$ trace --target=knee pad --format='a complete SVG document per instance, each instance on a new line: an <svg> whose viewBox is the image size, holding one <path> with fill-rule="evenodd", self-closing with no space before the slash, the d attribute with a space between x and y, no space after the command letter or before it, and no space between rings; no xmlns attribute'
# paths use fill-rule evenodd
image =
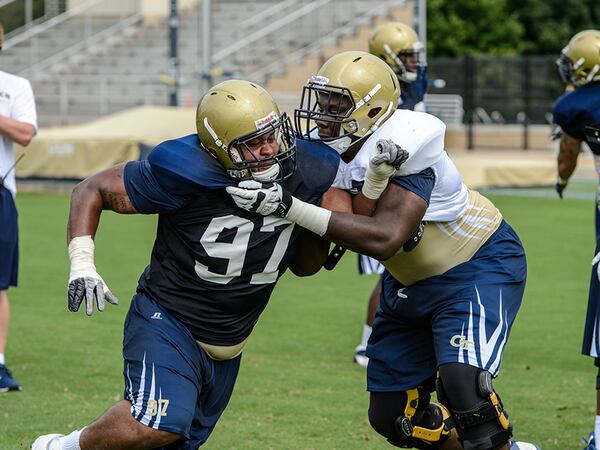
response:
<svg viewBox="0 0 600 450"><path fill-rule="evenodd" d="M444 375L438 378L436 387L438 399L449 408L456 429L465 450L494 450L506 444L512 436L512 427L499 397L493 388L491 374L487 371L463 364L449 364L443 369Z"/></svg>
<svg viewBox="0 0 600 450"><path fill-rule="evenodd" d="M430 393L424 389L420 387L405 392L407 399L404 408L403 414L396 418L394 422L394 426L395 436L388 437L388 441L393 445L404 448L431 449L438 448L441 444L447 440L450 435L450 429L446 423L450 418L450 412L442 405L430 402Z"/></svg>

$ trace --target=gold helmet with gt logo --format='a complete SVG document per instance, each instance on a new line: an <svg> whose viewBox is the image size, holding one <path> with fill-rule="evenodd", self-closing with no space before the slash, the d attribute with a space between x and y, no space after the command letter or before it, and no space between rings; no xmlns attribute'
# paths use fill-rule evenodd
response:
<svg viewBox="0 0 600 450"><path fill-rule="evenodd" d="M394 71L401 82L410 83L416 81L418 68L425 66L423 59L424 55L424 46L420 41L415 31L409 26L400 22L390 22L380 26L374 31L369 40L369 52L385 61Z"/></svg>
<svg viewBox="0 0 600 450"><path fill-rule="evenodd" d="M213 87L205 93L199 103L196 113L196 127L199 138L204 148L221 163L231 177L239 180L252 178L262 181L272 181L285 179L292 175L295 169L296 155L295 137L289 119L285 113L281 114L275 101L265 89L255 83L241 80L227 80ZM278 153L263 158L256 149L264 141L278 146Z"/></svg>
<svg viewBox="0 0 600 450"><path fill-rule="evenodd" d="M600 80L600 31L591 29L582 31L572 37L566 47L564 47L557 61L559 72L561 76L566 83L572 83L577 86L581 86L590 82Z"/></svg>
<svg viewBox="0 0 600 450"><path fill-rule="evenodd" d="M303 89L300 105L295 111L295 121L296 131L300 134L306 133L307 139L324 141L342 154L352 142L369 135L385 122L396 110L400 93L399 83L392 69L382 60L369 53L358 51L349 51L332 56L320 69L317 74L311 77Z"/></svg>

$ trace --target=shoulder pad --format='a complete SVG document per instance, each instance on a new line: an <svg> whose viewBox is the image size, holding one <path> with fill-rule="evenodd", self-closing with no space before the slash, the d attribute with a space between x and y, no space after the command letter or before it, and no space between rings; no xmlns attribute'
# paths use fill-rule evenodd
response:
<svg viewBox="0 0 600 450"><path fill-rule="evenodd" d="M340 163L340 155L331 147L322 142L316 141L310 141L298 138L296 142L297 148L297 156L298 160L296 170L302 178L303 184L308 187L321 194L327 190L331 185L336 175L338 167Z"/></svg>
<svg viewBox="0 0 600 450"><path fill-rule="evenodd" d="M397 177L418 173L434 165L442 156L444 152L444 146L445 124L435 116L425 113L406 110L397 110L389 120L367 140L357 156L365 159L364 164L368 165L370 155L379 139L390 139L409 153L409 157L397 173Z"/></svg>
<svg viewBox="0 0 600 450"><path fill-rule="evenodd" d="M193 134L184 137L163 142L154 148L149 155L148 161L159 183L175 192L190 192L196 187L212 189L223 188L234 184L233 180L229 177L219 162L201 147L197 134Z"/></svg>

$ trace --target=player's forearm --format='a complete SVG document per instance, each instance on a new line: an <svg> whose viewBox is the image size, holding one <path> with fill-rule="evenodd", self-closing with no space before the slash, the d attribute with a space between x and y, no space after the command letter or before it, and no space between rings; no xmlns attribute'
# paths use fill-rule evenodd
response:
<svg viewBox="0 0 600 450"><path fill-rule="evenodd" d="M572 176L577 164L577 159L580 152L581 141L570 136L565 133L564 132L560 142L559 152L557 160L558 164L558 174L560 178L566 181Z"/></svg>
<svg viewBox="0 0 600 450"><path fill-rule="evenodd" d="M35 134L35 128L31 124L15 120L5 116L0 116L0 134L22 146L28 146Z"/></svg>
<svg viewBox="0 0 600 450"><path fill-rule="evenodd" d="M377 204L377 200L371 199L364 196L361 192L353 198L352 202L352 206L353 212L360 215L371 216L374 214Z"/></svg>
<svg viewBox="0 0 600 450"><path fill-rule="evenodd" d="M71 202L67 233L67 242L70 242L74 237L83 236L95 236L97 230L102 209L102 198L100 192L94 184L92 179L86 179L77 185L73 190L71 197Z"/></svg>
<svg viewBox="0 0 600 450"><path fill-rule="evenodd" d="M390 230L389 223L386 225L384 220L373 217L343 213L332 213L324 237L351 250L374 258L381 261L388 259L400 250L401 246L411 237L407 227L397 222L393 224L394 230Z"/></svg>
<svg viewBox="0 0 600 450"><path fill-rule="evenodd" d="M309 276L317 273L324 264L327 258L330 245L330 242L315 234L307 230L303 230L298 238L297 249L294 259L290 265L290 270L297 276Z"/></svg>

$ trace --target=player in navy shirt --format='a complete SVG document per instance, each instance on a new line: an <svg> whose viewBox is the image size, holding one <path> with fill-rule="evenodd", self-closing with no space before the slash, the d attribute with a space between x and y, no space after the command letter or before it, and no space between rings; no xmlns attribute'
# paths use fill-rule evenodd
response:
<svg viewBox="0 0 600 450"><path fill-rule="evenodd" d="M123 346L125 397L93 424L67 435L45 435L37 439L32 448L46 450L108 448L130 449L153 448L180 450L196 449L205 442L228 403L238 373L242 350L269 298L276 282L288 267L298 275L311 275L324 263L316 258L302 258L301 252L312 245L329 246L326 242L283 218L265 217L239 209L224 188L245 180L266 183L276 181L310 204L318 204L335 177L340 156L326 145L314 142L296 141L289 120L263 88L247 81L229 80L209 89L200 102L196 116L198 133L162 143L151 152L147 161L137 161L119 165L90 177L75 188L72 198L68 237L71 266L68 298L70 310L76 312L85 299L87 315L92 315L94 301L102 311L105 302L118 303L96 270L93 261L94 241L101 210L106 209L122 213L159 214L157 232L150 263L141 276L125 322Z"/></svg>
<svg viewBox="0 0 600 450"><path fill-rule="evenodd" d="M559 98L554 106L553 115L554 123L560 127L561 136L558 159L558 176L556 186L557 193L561 198L571 176L575 169L582 142L585 138L585 127L600 125L600 30L586 30L576 34L562 51L557 63L563 80L575 89L568 91ZM582 352L595 359L595 365L600 368L600 338L597 330L600 325L600 275L597 258L595 258L590 282L589 297ZM595 438L600 432L600 369L596 384L597 393L595 430L590 434L586 450L593 450L597 448ZM596 255L600 250L600 199L597 195L595 209L596 237ZM596 168L599 169L600 153L591 146L596 162Z"/></svg>

